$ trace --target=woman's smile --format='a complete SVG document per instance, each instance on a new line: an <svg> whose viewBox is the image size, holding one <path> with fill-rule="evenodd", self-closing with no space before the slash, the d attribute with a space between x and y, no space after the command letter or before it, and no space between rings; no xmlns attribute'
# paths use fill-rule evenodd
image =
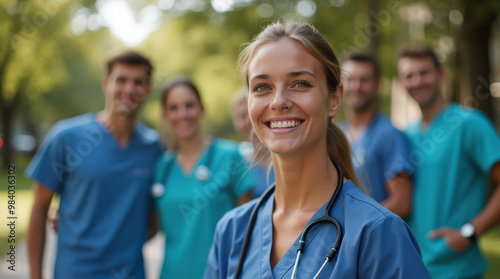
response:
<svg viewBox="0 0 500 279"><path fill-rule="evenodd" d="M326 85L326 76L322 64L299 43L289 39L283 39L262 45L255 54L249 66L249 85L250 91L248 99L249 115L255 129L256 134L271 152L283 154L300 150L306 150L326 139L325 129L328 119L334 115L330 109L333 104L331 94Z"/></svg>

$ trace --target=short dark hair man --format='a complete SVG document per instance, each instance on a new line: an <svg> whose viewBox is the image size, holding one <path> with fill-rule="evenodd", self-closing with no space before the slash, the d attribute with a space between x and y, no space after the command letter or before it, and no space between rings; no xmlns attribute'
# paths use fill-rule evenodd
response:
<svg viewBox="0 0 500 279"><path fill-rule="evenodd" d="M31 272L31 278L41 278L41 269L47 213L54 192L60 194L58 250L53 278L116 278L145 278L142 253L142 244L146 241L152 204L149 193L153 166L161 151L156 132L136 123L141 105L150 92L152 67L148 59L137 53L128 51L113 54L107 62L107 74L103 81L106 103L104 109L97 113L89 113L61 121L54 125L27 170L27 175L35 181L35 199L28 232L28 249Z"/></svg>
<svg viewBox="0 0 500 279"><path fill-rule="evenodd" d="M414 44L406 47L400 53L397 60L397 68L400 82L410 95L419 105L422 112L422 118L406 129L406 133L412 144L411 160L416 166L414 186L412 214L409 223L420 246L423 260L433 278L481 278L488 267L478 247L476 239L500 222L500 187L497 187L490 200L486 202L487 183L490 176L500 183L500 140L490 120L478 110L467 108L445 101L442 94L442 86L445 75L433 50L427 46Z"/></svg>
<svg viewBox="0 0 500 279"><path fill-rule="evenodd" d="M378 62L374 56L364 52L351 52L346 55L342 64L344 91L344 98L346 105L346 115L347 121L340 125L350 143L353 154L353 163L357 175L363 185L371 196L385 207L402 217L406 217L410 213L411 203L411 182L410 175L414 169L409 163L410 145L404 134L393 126L388 118L382 115L378 109L379 85L380 70Z"/></svg>

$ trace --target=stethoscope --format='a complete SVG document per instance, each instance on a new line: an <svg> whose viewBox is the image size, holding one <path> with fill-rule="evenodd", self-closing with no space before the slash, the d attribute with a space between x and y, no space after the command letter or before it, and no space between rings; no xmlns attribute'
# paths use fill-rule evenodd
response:
<svg viewBox="0 0 500 279"><path fill-rule="evenodd" d="M201 183L205 183L210 180L212 174L210 170L214 155L214 151L215 139L213 139L209 146L206 155L205 163L197 167L194 173L195 178ZM175 158L168 161L164 168L159 180L152 184L150 188L151 195L155 198L158 198L164 195L165 190L165 184L167 177L170 173L174 164Z"/></svg>
<svg viewBox="0 0 500 279"><path fill-rule="evenodd" d="M339 166L334 163L336 169L338 173L339 178L337 187L332 197L328 203L325 209L322 217L313 221L304 228L300 236L297 250L297 254L291 278L294 279L296 276L298 266L305 247L305 240L310 229L316 225L322 223L329 223L334 225L337 231L337 235L334 243L331 249L325 258L324 262L314 277L316 279L322 271L328 262L332 260L341 243L342 233L342 229L337 220L329 215L330 211L340 192L343 185L343 175ZM275 184L268 189L267 189L253 209L251 214L248 226L242 246L234 278L236 279L240 278L241 273L246 254L259 210L275 190Z"/></svg>

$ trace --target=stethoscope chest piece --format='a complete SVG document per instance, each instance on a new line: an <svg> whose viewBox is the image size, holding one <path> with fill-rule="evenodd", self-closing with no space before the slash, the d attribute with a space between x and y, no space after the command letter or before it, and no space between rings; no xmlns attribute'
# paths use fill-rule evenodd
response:
<svg viewBox="0 0 500 279"><path fill-rule="evenodd" d="M158 198L162 196L164 194L165 190L165 186L161 183L157 182L158 183L154 183L151 187L151 193L153 197Z"/></svg>
<svg viewBox="0 0 500 279"><path fill-rule="evenodd" d="M200 165L196 170L195 174L195 178L201 182L205 182L209 180L211 177L211 172L208 167L207 167L204 165Z"/></svg>

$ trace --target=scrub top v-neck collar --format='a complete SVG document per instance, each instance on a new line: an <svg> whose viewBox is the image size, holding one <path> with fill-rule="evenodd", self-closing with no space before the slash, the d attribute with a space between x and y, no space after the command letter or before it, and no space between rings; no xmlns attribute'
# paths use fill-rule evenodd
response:
<svg viewBox="0 0 500 279"><path fill-rule="evenodd" d="M261 239L262 242L260 246L261 248L260 252L261 258L261 278L283 278L287 275L291 275L292 270L294 266L297 253L298 242L300 237L300 234L292 245L279 261L273 269L271 269L270 260L273 238L273 224L272 215L274 207L274 193L273 193L261 210L260 218L260 231L261 237L253 237L253 239ZM308 234L304 250L306 254L311 251L306 250L314 240L314 239L323 226L328 226L328 224L323 224L316 229L312 229ZM327 201L309 220L307 225L313 221L322 217L324 211L328 203ZM329 214L333 212L338 205L338 203L342 198L344 189L342 189Z"/></svg>
<svg viewBox="0 0 500 279"><path fill-rule="evenodd" d="M352 142L351 147L353 151L353 154L357 154L361 149L364 153L366 148L372 138L372 134L376 125L380 118L380 113L376 112L368 124L357 139L357 140ZM348 132L349 130L349 125L346 126L347 130Z"/></svg>
<svg viewBox="0 0 500 279"><path fill-rule="evenodd" d="M211 147L214 143L214 139L210 138L208 143L200 154L196 160L195 165L194 163L192 167L187 173L184 169L178 160L178 152L175 152L174 163L175 167L179 169L183 177L187 179L193 178L195 172L201 164L201 163L205 161L208 152Z"/></svg>
<svg viewBox="0 0 500 279"><path fill-rule="evenodd" d="M117 138L104 124L104 123L99 120L98 121L97 115L95 112L92 116L97 125L104 135L111 138L114 146L120 151L118 152L127 152L130 148L130 147L134 145L133 143L135 140L137 135L137 131L136 123L133 124L133 129L126 144L123 146L120 144Z"/></svg>
<svg viewBox="0 0 500 279"><path fill-rule="evenodd" d="M456 107L456 103L450 103L446 105L428 122L428 123L424 129L422 126L423 122L423 118L422 117L416 122L417 128L418 126L418 131L420 135L425 135L430 131L432 131L432 128L443 119L445 114Z"/></svg>

